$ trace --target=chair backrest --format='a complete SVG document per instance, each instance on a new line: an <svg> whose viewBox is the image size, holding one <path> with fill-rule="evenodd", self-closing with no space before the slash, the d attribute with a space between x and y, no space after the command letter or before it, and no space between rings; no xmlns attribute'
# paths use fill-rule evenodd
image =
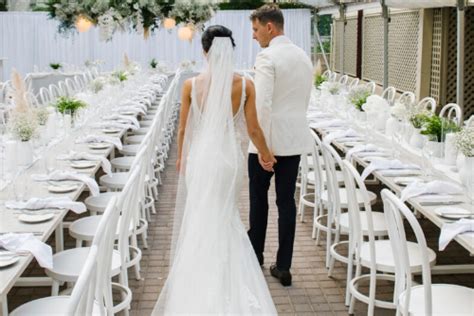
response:
<svg viewBox="0 0 474 316"><path fill-rule="evenodd" d="M313 169L315 173L315 188L317 195L317 196L321 196L321 194L324 189L323 174L324 171L319 158L322 150L321 140L319 136L312 130L310 130L311 134L312 135L314 140L313 153Z"/></svg>
<svg viewBox="0 0 474 316"><path fill-rule="evenodd" d="M413 106L415 104L415 100L416 98L414 93L410 91L406 91L402 93L398 99L398 102L403 104L409 107Z"/></svg>
<svg viewBox="0 0 474 316"><path fill-rule="evenodd" d="M327 78L329 78L331 76L331 72L328 68L326 71L324 71L322 75Z"/></svg>
<svg viewBox="0 0 474 316"><path fill-rule="evenodd" d="M425 237L420 225L413 213L398 197L385 188L381 193L384 206L384 211L388 227L390 243L391 243L395 267L395 284L394 297L398 298L401 292L406 290L406 297L405 304L402 308L404 312L403 315L408 315L408 308L410 304L412 281L412 277L409 260L408 250L408 246L404 224L404 219L406 219L414 233L419 247L422 270L422 277L424 289L424 295L425 315L432 315L431 271L428 259L428 249Z"/></svg>
<svg viewBox="0 0 474 316"><path fill-rule="evenodd" d="M111 286L111 271L113 250L114 250L115 237L120 213L117 206L117 197L113 197L109 202L101 219L92 243L98 247L99 253L97 259L97 280L95 296L96 300L102 305L104 301L109 310L113 308L112 296L110 292Z"/></svg>
<svg viewBox="0 0 474 316"><path fill-rule="evenodd" d="M37 98L31 91L27 91L25 94L25 96L30 105L34 107L38 107L39 106L39 102Z"/></svg>
<svg viewBox="0 0 474 316"><path fill-rule="evenodd" d="M54 84L50 84L49 87L50 94L52 97L52 101L53 101L59 97L63 96L65 94L62 94L62 93L58 86Z"/></svg>
<svg viewBox="0 0 474 316"><path fill-rule="evenodd" d="M375 93L376 86L375 82L371 81L367 83L366 82L365 87L369 89L370 93L373 94Z"/></svg>
<svg viewBox="0 0 474 316"><path fill-rule="evenodd" d="M73 79L69 78L68 77L65 81L65 85L68 93L68 95L72 96L73 95L78 91L77 87L75 85L75 81Z"/></svg>
<svg viewBox="0 0 474 316"><path fill-rule="evenodd" d="M349 77L348 75L344 75L339 78L339 83L343 85L346 85L348 81Z"/></svg>
<svg viewBox="0 0 474 316"><path fill-rule="evenodd" d="M76 85L79 89L80 90L84 89L85 87L84 77L82 75L78 75L74 77L74 82L75 80Z"/></svg>
<svg viewBox="0 0 474 316"><path fill-rule="evenodd" d="M350 90L357 86L359 83L360 79L358 78L354 78L351 82L348 87L348 90Z"/></svg>
<svg viewBox="0 0 474 316"><path fill-rule="evenodd" d="M59 81L58 86L59 90L61 91L61 95L63 96L67 96L70 95L68 89L68 88L65 82L63 81Z"/></svg>
<svg viewBox="0 0 474 316"><path fill-rule="evenodd" d="M72 315L76 316L83 315L92 315L94 305L96 280L97 280L97 263L98 249L97 245L93 245L90 249L89 253L76 283L73 288L68 308L67 315Z"/></svg>
<svg viewBox="0 0 474 316"><path fill-rule="evenodd" d="M41 104L45 106L50 104L52 101L51 93L49 92L51 91L44 87L41 87L39 91L39 97L41 101Z"/></svg>
<svg viewBox="0 0 474 316"><path fill-rule="evenodd" d="M437 104L435 99L431 97L425 97L418 103L417 108L429 111L431 111L433 114L436 110Z"/></svg>
<svg viewBox="0 0 474 316"><path fill-rule="evenodd" d="M6 81L0 84L0 103L7 103L7 99L8 91L9 90L11 85L11 81L9 80Z"/></svg>
<svg viewBox="0 0 474 316"><path fill-rule="evenodd" d="M441 110L439 114L440 117L444 117L448 119L453 121L459 126L461 125L462 115L462 111L460 106L455 103L447 103Z"/></svg>
<svg viewBox="0 0 474 316"><path fill-rule="evenodd" d="M322 151L325 167L326 175L326 185L328 192L328 199L331 203L331 207L328 207L328 223L336 223L336 230L340 222L336 219L340 217L341 209L340 197L339 192L339 183L337 177L337 166L341 167L341 159L338 153L332 148L330 144L324 142L323 139L321 151Z"/></svg>
<svg viewBox="0 0 474 316"><path fill-rule="evenodd" d="M393 105L395 98L396 93L396 89L393 86L389 86L382 92L381 97L386 100L387 100L390 105Z"/></svg>
<svg viewBox="0 0 474 316"><path fill-rule="evenodd" d="M335 82L337 79L337 73L335 72L331 72L330 77L329 75L328 81L333 82Z"/></svg>

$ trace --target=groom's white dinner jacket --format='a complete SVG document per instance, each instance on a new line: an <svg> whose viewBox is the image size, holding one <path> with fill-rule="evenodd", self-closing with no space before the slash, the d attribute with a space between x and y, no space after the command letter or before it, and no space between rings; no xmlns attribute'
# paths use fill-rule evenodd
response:
<svg viewBox="0 0 474 316"><path fill-rule="evenodd" d="M295 45L286 36L278 36L273 38L268 47L263 50L256 56L255 73L256 104L259 123L264 133L267 144L275 156L287 156L298 155L311 152L313 143L306 118L306 114L309 103L313 81L312 64L308 56L302 49ZM251 142L249 148L249 153L258 153L255 147Z"/></svg>

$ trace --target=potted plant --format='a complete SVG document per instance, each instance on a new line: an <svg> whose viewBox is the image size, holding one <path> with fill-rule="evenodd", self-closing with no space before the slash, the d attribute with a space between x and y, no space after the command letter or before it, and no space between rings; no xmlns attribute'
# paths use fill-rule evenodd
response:
<svg viewBox="0 0 474 316"><path fill-rule="evenodd" d="M440 158L443 153L443 144L446 138L446 134L451 133L458 132L460 129L455 123L444 118L440 117L436 115L432 115L423 123L421 133L423 135L433 135L436 140L435 142L429 141L427 145L433 147L433 156Z"/></svg>
<svg viewBox="0 0 474 316"><path fill-rule="evenodd" d="M58 71L61 67L62 69L62 65L59 63L50 63L49 65L54 71Z"/></svg>
<svg viewBox="0 0 474 316"><path fill-rule="evenodd" d="M68 115L68 113L71 117L71 126L75 125L74 124L74 116L80 108L83 108L87 106L87 104L80 100L68 97L60 97L56 103L55 106L57 108L58 112L64 115Z"/></svg>

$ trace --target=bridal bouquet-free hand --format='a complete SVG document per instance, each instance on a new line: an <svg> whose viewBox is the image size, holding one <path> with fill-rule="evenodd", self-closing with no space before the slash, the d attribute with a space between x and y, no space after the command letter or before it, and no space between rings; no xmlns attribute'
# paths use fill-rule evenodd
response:
<svg viewBox="0 0 474 316"><path fill-rule="evenodd" d="M67 111L70 110L72 116L76 112L81 108L85 107L88 105L84 102L73 98L67 97L60 97L56 103L55 105L59 112L63 114Z"/></svg>
<svg viewBox="0 0 474 316"><path fill-rule="evenodd" d="M350 90L347 97L350 103L354 105L359 111L364 111L362 106L366 103L367 99L371 94L370 89L364 86L358 86Z"/></svg>
<svg viewBox="0 0 474 316"><path fill-rule="evenodd" d="M462 152L462 154L466 157L474 157L474 127L470 126L472 127L466 126L468 127L463 128L460 132L456 134L455 141L456 146L458 150Z"/></svg>

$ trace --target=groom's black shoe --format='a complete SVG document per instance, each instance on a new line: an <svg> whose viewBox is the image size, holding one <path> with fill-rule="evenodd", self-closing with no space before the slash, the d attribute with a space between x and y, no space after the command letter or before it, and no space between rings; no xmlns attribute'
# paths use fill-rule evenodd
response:
<svg viewBox="0 0 474 316"><path fill-rule="evenodd" d="M275 264L270 267L270 272L272 276L278 279L283 286L291 286L292 282L292 276L290 272L288 271L284 271L277 268L276 264Z"/></svg>

